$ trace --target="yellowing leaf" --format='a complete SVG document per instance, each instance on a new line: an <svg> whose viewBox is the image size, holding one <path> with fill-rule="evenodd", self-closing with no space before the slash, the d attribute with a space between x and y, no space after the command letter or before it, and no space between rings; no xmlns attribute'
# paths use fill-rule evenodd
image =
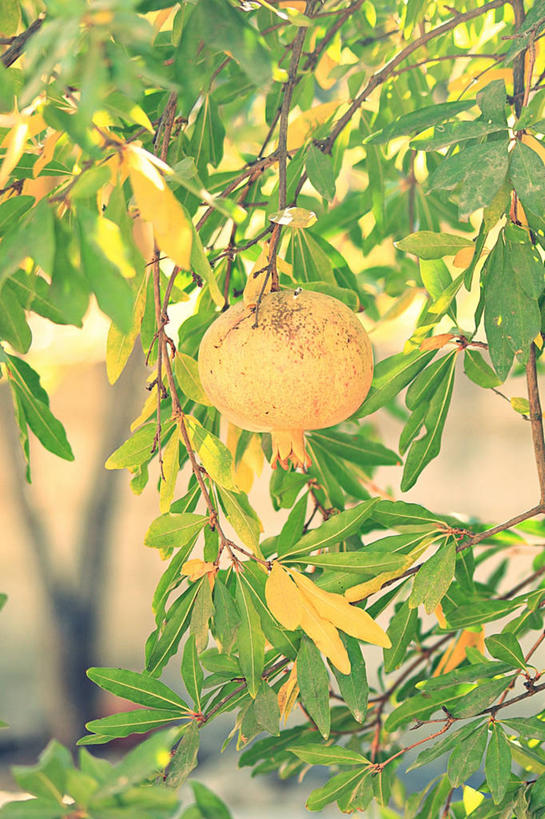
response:
<svg viewBox="0 0 545 819"><path fill-rule="evenodd" d="M314 107L295 118L288 126L287 149L290 152L295 151L304 144L307 139L311 137L315 129L320 125L324 124L333 116L340 106L339 101L330 101Z"/></svg>
<svg viewBox="0 0 545 819"><path fill-rule="evenodd" d="M160 484L160 496L159 507L161 514L168 513L173 499L177 477L179 469L179 453L180 431L177 425L162 452L163 465L162 470L163 474Z"/></svg>
<svg viewBox="0 0 545 819"><path fill-rule="evenodd" d="M275 561L265 585L265 595L268 608L276 619L288 630L295 630L300 624L302 615L301 598L300 592L291 579L288 573L279 563Z"/></svg>
<svg viewBox="0 0 545 819"><path fill-rule="evenodd" d="M457 639L453 640L443 655L432 676L437 677L454 669L466 660L466 647L474 647L483 653L485 648L484 637L484 630L482 627L478 632L472 631L464 630Z"/></svg>
<svg viewBox="0 0 545 819"><path fill-rule="evenodd" d="M184 270L190 269L191 250L193 231L182 207L166 183L149 154L138 146L130 145L124 151L124 163L127 168L137 206L143 219L150 222L153 226L156 242L160 249Z"/></svg>
<svg viewBox="0 0 545 819"><path fill-rule="evenodd" d="M269 216L270 221L282 225L288 226L292 228L307 228L316 223L317 219L316 214L312 211L298 207L289 207L274 213Z"/></svg>
<svg viewBox="0 0 545 819"><path fill-rule="evenodd" d="M421 350L426 351L440 349L452 340L456 336L451 333L444 333L424 339L419 345Z"/></svg>
<svg viewBox="0 0 545 819"><path fill-rule="evenodd" d="M453 266L459 268L465 269L469 266L473 258L475 251L475 246L466 246L468 247L461 248L456 254L453 260Z"/></svg>
<svg viewBox="0 0 545 819"><path fill-rule="evenodd" d="M6 151L0 170L0 188L4 188L8 182L10 174L19 161L24 151L29 130L29 121L27 117L21 117L12 128L6 136L2 144Z"/></svg>
<svg viewBox="0 0 545 819"><path fill-rule="evenodd" d="M321 617L326 619L344 632L361 640L387 648L391 648L391 641L384 631L370 616L367 612L351 605L343 596L326 591L318 587L308 578L296 571L291 571L291 576L301 591L303 595L319 612Z"/></svg>
<svg viewBox="0 0 545 819"><path fill-rule="evenodd" d="M140 413L137 417L131 424L130 429L133 431L142 424L149 419L152 414L157 410L157 387L155 384L147 397L143 407Z"/></svg>
<svg viewBox="0 0 545 819"><path fill-rule="evenodd" d="M188 579L192 581L196 581L208 573L217 571L217 567L213 563L204 561L198 558L194 558L187 561L182 565L181 574L188 575Z"/></svg>
<svg viewBox="0 0 545 819"><path fill-rule="evenodd" d="M441 628L447 628L447 622L443 610L441 603L440 603L435 607L434 613L437 619L438 623Z"/></svg>
<svg viewBox="0 0 545 819"><path fill-rule="evenodd" d="M268 254L268 247L262 248L262 250L251 271L248 276L243 295L244 306L248 309L255 307L262 292L264 296L271 291L272 281L271 275L267 275L267 270L269 261Z"/></svg>
<svg viewBox="0 0 545 819"><path fill-rule="evenodd" d="M324 655L330 659L332 663L342 674L349 674L351 669L350 660L336 628L327 620L323 619L309 601L305 600L301 613L301 627Z"/></svg>
<svg viewBox="0 0 545 819"><path fill-rule="evenodd" d="M512 87L513 81L513 74L512 69L491 69L482 74L480 70L476 70L471 74L464 73L459 77L450 82L448 88L452 95L461 90L470 89L473 94L495 80L503 79L507 85ZM475 78L474 82L470 81Z"/></svg>
<svg viewBox="0 0 545 819"><path fill-rule="evenodd" d="M464 785L463 790L463 805L467 816L468 816L479 807L485 798L483 794L469 786Z"/></svg>
<svg viewBox="0 0 545 819"><path fill-rule="evenodd" d="M281 687L278 692L278 702L281 720L283 718L285 724L297 701L299 693L299 687L297 683L297 668L295 662L292 668L289 676L287 680Z"/></svg>
<svg viewBox="0 0 545 819"><path fill-rule="evenodd" d="M45 140L43 144L41 153L34 164L33 169L33 177L37 177L45 166L52 160L56 144L62 135L61 131L53 131Z"/></svg>

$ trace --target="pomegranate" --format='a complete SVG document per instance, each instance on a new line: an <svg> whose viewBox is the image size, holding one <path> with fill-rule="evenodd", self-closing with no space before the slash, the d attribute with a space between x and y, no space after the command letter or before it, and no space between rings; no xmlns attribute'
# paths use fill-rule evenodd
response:
<svg viewBox="0 0 545 819"><path fill-rule="evenodd" d="M203 387L209 399L232 423L246 430L272 433L273 448L272 467L278 462L286 469L290 460L297 466L307 467L311 463L304 446L303 431L332 426L347 418L361 405L371 385L373 366L371 343L357 316L344 304L331 296L308 290L281 290L263 296L257 315L241 302L231 307L217 318L204 334L199 351L199 373Z"/></svg>

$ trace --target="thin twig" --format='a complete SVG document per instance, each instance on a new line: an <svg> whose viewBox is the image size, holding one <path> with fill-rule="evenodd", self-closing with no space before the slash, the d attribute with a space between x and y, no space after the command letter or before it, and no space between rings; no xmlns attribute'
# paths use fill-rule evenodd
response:
<svg viewBox="0 0 545 819"><path fill-rule="evenodd" d="M27 29L13 39L9 48L0 56L0 60L5 68L9 67L21 56L28 41L43 25L45 17L40 17L33 22Z"/></svg>

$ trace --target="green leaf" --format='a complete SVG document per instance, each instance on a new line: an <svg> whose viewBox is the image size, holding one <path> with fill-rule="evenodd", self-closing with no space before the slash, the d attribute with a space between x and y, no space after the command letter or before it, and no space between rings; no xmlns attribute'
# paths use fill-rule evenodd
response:
<svg viewBox="0 0 545 819"><path fill-rule="evenodd" d="M486 722L464 738L464 741L456 746L449 759L448 768L448 777L453 787L458 787L464 783L479 767L486 747L488 732L488 727Z"/></svg>
<svg viewBox="0 0 545 819"><path fill-rule="evenodd" d="M415 761L407 769L407 773L433 761L438 758L451 749L462 746L467 737L474 733L479 723L475 720L465 725L453 732L448 732L445 737L440 740L430 747L425 748L419 755Z"/></svg>
<svg viewBox="0 0 545 819"><path fill-rule="evenodd" d="M372 514L372 519L385 528L401 529L407 525L419 526L422 531L432 531L436 529L440 529L442 525L442 521L441 517L434 514L420 505L401 501L391 501L381 500L374 508Z"/></svg>
<svg viewBox="0 0 545 819"><path fill-rule="evenodd" d="M197 6L193 16L197 18L200 34L210 48L226 52L236 60L251 82L260 87L267 86L272 78L271 58L264 40L256 29L250 26L244 17L244 13L218 0L201 0Z"/></svg>
<svg viewBox="0 0 545 819"><path fill-rule="evenodd" d="M259 686L264 665L264 654L265 638L258 614L250 596L250 591L244 582L237 575L236 594L236 602L240 620L237 636L237 644L239 652L239 659L242 672L246 680L250 696L255 699Z"/></svg>
<svg viewBox="0 0 545 819"><path fill-rule="evenodd" d="M21 789L43 799L53 800L59 804L63 804L66 770L71 762L70 756L67 750L55 740L52 740L40 755L39 762L32 766L13 766L10 771Z"/></svg>
<svg viewBox="0 0 545 819"><path fill-rule="evenodd" d="M527 667L521 648L515 636L509 632L505 632L497 635L492 635L485 639L485 643L488 650L491 655L499 660L509 664L513 667L517 667L523 669Z"/></svg>
<svg viewBox="0 0 545 819"><path fill-rule="evenodd" d="M363 417L371 414L381 407L393 400L434 357L436 351L424 352L418 350L408 353L398 353L378 363L375 368L373 378L373 383L369 394L361 407L354 417Z"/></svg>
<svg viewBox="0 0 545 819"><path fill-rule="evenodd" d="M430 364L417 376L409 387L406 394L406 405L411 410L415 410L424 400L428 404L431 397L436 391L441 381L446 377L456 358L457 353L454 351L443 356Z"/></svg>
<svg viewBox="0 0 545 819"><path fill-rule="evenodd" d="M154 421L143 426L139 429L117 449L110 455L105 464L105 469L115 469L136 467L151 459L152 453L157 427ZM172 423L163 427L163 436L167 435L173 427Z"/></svg>
<svg viewBox="0 0 545 819"><path fill-rule="evenodd" d="M195 637L192 633L188 638L184 646L181 669L182 677L188 693L195 705L197 711L201 710L200 698L204 676L198 657Z"/></svg>
<svg viewBox="0 0 545 819"><path fill-rule="evenodd" d="M464 607L461 607L449 613L447 618L449 626L453 629L462 629L483 624L500 618L510 613L523 604L519 601L501 600L472 600L468 598Z"/></svg>
<svg viewBox="0 0 545 819"><path fill-rule="evenodd" d="M25 312L18 299L14 290L8 286L12 283L8 281L4 285L0 293L0 339L5 340L17 351L23 353L27 352L30 346L32 339L32 334L29 326L26 320Z"/></svg>
<svg viewBox="0 0 545 819"><path fill-rule="evenodd" d="M370 765L369 760L359 753L351 749L335 745L313 743L306 745L299 745L288 747L288 750L304 762L311 765L322 765L326 766L339 765Z"/></svg>
<svg viewBox="0 0 545 819"><path fill-rule="evenodd" d="M182 738L177 747L168 768L165 783L168 787L179 788L183 784L191 772L197 765L197 759L199 747L200 735L199 729L196 720L192 720L185 729Z"/></svg>
<svg viewBox="0 0 545 819"><path fill-rule="evenodd" d="M180 720L182 715L171 710L151 709L137 709L126 712L122 712L103 718L90 721L85 726L88 730L99 735L99 737L106 736L110 739L126 737L136 733L144 733Z"/></svg>
<svg viewBox="0 0 545 819"><path fill-rule="evenodd" d="M464 370L466 374L473 382L482 387L487 388L497 387L502 383L501 380L483 358L482 354L474 350L466 349L464 353Z"/></svg>
<svg viewBox="0 0 545 819"><path fill-rule="evenodd" d="M279 553L288 551L295 545L302 535L305 521L308 502L308 495L306 492L296 503L291 510L285 523L281 531L276 540L276 548Z"/></svg>
<svg viewBox="0 0 545 819"><path fill-rule="evenodd" d="M0 9L0 32L6 37L16 34L21 18L21 8L18 0L4 0Z"/></svg>
<svg viewBox="0 0 545 819"><path fill-rule="evenodd" d="M331 517L318 527L306 533L286 552L279 556L285 558L306 554L317 549L323 549L333 544L338 543L350 535L358 531L361 525L371 514L378 501L378 497L361 503L352 508Z"/></svg>
<svg viewBox="0 0 545 819"><path fill-rule="evenodd" d="M225 509L228 521L244 544L250 548L255 554L258 549L260 530L260 522L255 511L250 504L246 494L238 492L233 492L223 488L218 487L218 492Z"/></svg>
<svg viewBox="0 0 545 819"><path fill-rule="evenodd" d="M22 220L15 222L5 234L0 245L0 283L15 272L25 258L31 257L35 262L46 274L51 275L55 250L55 239L53 213L45 198L26 212Z"/></svg>
<svg viewBox="0 0 545 819"><path fill-rule="evenodd" d="M189 625L192 607L203 580L191 584L187 590L175 601L166 614L166 623L163 630L153 648L146 664L147 671L153 675L157 675L162 669L168 660L177 650L181 637ZM208 582L206 577L203 582Z"/></svg>
<svg viewBox="0 0 545 819"><path fill-rule="evenodd" d="M490 142L467 147L443 160L429 178L428 183L429 190L450 190L461 184L459 199L459 210L461 218L467 217L476 210L489 204L505 179L508 168L508 140L495 140Z"/></svg>
<svg viewBox="0 0 545 819"><path fill-rule="evenodd" d="M63 426L50 411L48 396L41 386L39 375L25 362L14 356L8 355L6 367L9 381L19 401L28 425L45 448L62 458L69 461L73 461L74 457Z"/></svg>
<svg viewBox="0 0 545 819"><path fill-rule="evenodd" d="M174 373L178 384L183 393L191 400L210 407L211 403L207 397L201 384L198 369L198 364L196 360L190 356L181 352L177 352L174 362Z"/></svg>
<svg viewBox="0 0 545 819"><path fill-rule="evenodd" d="M315 555L307 555L291 558L289 562L301 563L305 565L314 565L324 569L328 569L333 572L339 571L362 575L369 575L373 576L381 572L394 570L404 567L406 563L405 557L400 554L388 554L366 546L362 551L352 551L336 553L322 553Z"/></svg>
<svg viewBox="0 0 545 819"><path fill-rule="evenodd" d="M38 797L39 798L24 799L11 802L6 802L0 809L0 816L3 819L58 819L67 816L72 812L72 806L63 806L49 799Z"/></svg>
<svg viewBox="0 0 545 819"><path fill-rule="evenodd" d="M359 640L344 634L340 634L350 659L351 669L350 673L346 675L342 674L337 668L330 663L330 667L336 679L342 697L357 722L363 723L367 712L369 688L367 679L365 662Z"/></svg>
<svg viewBox="0 0 545 819"><path fill-rule="evenodd" d="M225 129L216 104L210 96L205 95L195 121L189 147L189 153L194 157L196 166L200 173L206 172L208 162L216 168L223 157L223 144L225 136Z"/></svg>
<svg viewBox="0 0 545 819"><path fill-rule="evenodd" d="M185 702L173 691L166 685L144 673L140 673L118 668L93 667L87 670L87 676L95 683L105 690L132 702L154 709L164 709L179 712L185 712L189 710Z"/></svg>
<svg viewBox="0 0 545 819"><path fill-rule="evenodd" d="M201 783L192 781L191 786L198 806L201 812L203 819L232 819L231 813L221 799L214 794L205 786Z"/></svg>
<svg viewBox="0 0 545 819"><path fill-rule="evenodd" d="M238 491L233 476L233 461L231 453L225 444L209 430L204 427L197 419L191 416L186 416L185 419L191 443L211 479L225 489Z"/></svg>
<svg viewBox="0 0 545 819"><path fill-rule="evenodd" d="M531 343L540 330L541 322L539 307L536 299L528 296L523 283L515 273L514 268L515 261L512 255L512 243L504 243L501 234L494 250L487 261L485 284L485 303L484 320L490 355L495 369L502 381L507 377L514 355L517 354L522 364L527 362Z"/></svg>
<svg viewBox="0 0 545 819"><path fill-rule="evenodd" d="M214 617L215 635L221 651L229 655L235 642L238 628L240 623L240 617L232 597L228 590L220 578L216 577L214 588L214 597L215 613Z"/></svg>
<svg viewBox="0 0 545 819"><path fill-rule="evenodd" d="M331 717L329 705L329 676L319 651L315 645L308 637L304 636L301 641L301 645L297 657L297 678L303 703L310 716L316 724L324 739L328 738L330 731L330 723Z"/></svg>
<svg viewBox="0 0 545 819"><path fill-rule="evenodd" d="M341 458L365 467L372 465L396 465L401 463L397 453L370 439L368 431L362 426L355 435L350 435L331 429L313 432L309 435L310 441L315 440L328 452Z"/></svg>
<svg viewBox="0 0 545 819"><path fill-rule="evenodd" d="M171 728L154 734L127 753L121 761L105 776L100 789L95 795L96 799L116 796L151 776L162 772L165 766L165 758L169 758L171 749L180 736L180 728Z"/></svg>
<svg viewBox="0 0 545 819"><path fill-rule="evenodd" d="M501 722L509 732L514 731L529 739L539 740L541 741L545 740L545 721L535 717L528 717L524 718L514 718L502 719Z"/></svg>
<svg viewBox="0 0 545 819"><path fill-rule="evenodd" d="M208 516L191 513L176 514L172 513L166 513L155 519L150 526L144 538L145 545L156 548L177 548L185 545L197 534L201 531L208 521Z"/></svg>
<svg viewBox="0 0 545 819"><path fill-rule="evenodd" d="M439 548L432 557L427 560L417 573L413 584L413 588L409 600L409 606L416 609L420 604L424 604L425 609L428 614L432 613L447 591L453 579L456 561L456 545L453 539L449 538Z"/></svg>
<svg viewBox="0 0 545 819"><path fill-rule="evenodd" d="M494 677L500 674L504 674L512 669L510 664L490 661L484 662L476 662L456 668L449 672L442 674L437 677L432 677L421 681L416 684L416 688L423 689L427 692L433 692L460 682L470 682Z"/></svg>
<svg viewBox="0 0 545 819"><path fill-rule="evenodd" d="M134 294L125 276L134 275L134 269L118 227L115 223L89 209L80 207L78 211L79 232L83 268L90 286L96 296L99 306L123 333L130 333L133 321L132 311L134 302Z"/></svg>
<svg viewBox="0 0 545 819"><path fill-rule="evenodd" d="M170 508L174 494L176 482L180 466L179 458L180 440L180 428L176 426L171 436L162 451L162 474L160 482L159 495L159 508L162 513L167 513Z"/></svg>
<svg viewBox="0 0 545 819"><path fill-rule="evenodd" d="M323 152L317 147L311 143L309 147L305 164L307 173L310 181L314 188L326 199L330 201L335 197L335 174L331 157Z"/></svg>
<svg viewBox="0 0 545 819"><path fill-rule="evenodd" d="M489 787L495 804L499 804L502 801L508 787L511 773L511 755L510 746L503 730L499 724L495 722L492 726L491 738L487 750L485 765L486 780Z"/></svg>
<svg viewBox="0 0 545 819"><path fill-rule="evenodd" d="M415 636L418 622L418 613L416 609L409 606L409 601L405 601L394 615L390 622L387 632L392 644L391 648L384 650L384 663L385 671L390 672L397 668L404 661L408 646Z"/></svg>
<svg viewBox="0 0 545 819"><path fill-rule="evenodd" d="M505 129L505 127L494 123L489 123L478 120L474 121L456 121L447 125L442 125L435 129L433 136L425 136L411 140L410 146L416 150L432 151L461 142L485 136L491 133L496 133Z"/></svg>
<svg viewBox="0 0 545 819"><path fill-rule="evenodd" d="M276 692L265 681L261 681L255 698L254 709L255 715L258 725L274 736L278 736L280 733L279 729L280 711Z"/></svg>
<svg viewBox="0 0 545 819"><path fill-rule="evenodd" d="M372 134L364 140L364 144L369 143L385 143L395 138L406 134L417 133L426 129L436 124L452 118L458 113L474 106L475 100L465 100L463 101L447 102L426 106L399 117L388 125Z"/></svg>
<svg viewBox="0 0 545 819"><path fill-rule="evenodd" d="M320 281L336 286L337 282L332 269L332 264L327 254L313 236L309 229L300 229L296 228L291 231L291 236L287 251L286 259L293 267L294 275L297 281L307 282Z"/></svg>
<svg viewBox="0 0 545 819"><path fill-rule="evenodd" d="M444 689L440 692L434 692L433 696L429 697L424 697L421 692L418 696L410 697L405 700L390 713L385 722L385 729L390 733L413 720L419 720L426 719L444 706L450 709L452 703L461 698L464 694L464 688L458 685L453 685Z"/></svg>
<svg viewBox="0 0 545 819"><path fill-rule="evenodd" d="M435 392L429 403L429 408L424 420L426 431L425 435L412 443L406 457L401 487L402 491L406 491L412 487L425 466L439 454L441 443L441 437L450 404L454 382L456 355L452 355L449 361L449 366L444 378L437 387Z"/></svg>
<svg viewBox="0 0 545 819"><path fill-rule="evenodd" d="M474 689L466 694L452 706L451 713L458 718L464 718L476 715L492 704L503 691L510 685L514 678L512 676L491 680L481 683Z"/></svg>
<svg viewBox="0 0 545 819"><path fill-rule="evenodd" d="M507 120L505 111L507 99L504 79L497 79L489 83L476 94L477 103L485 119L500 126L507 126Z"/></svg>
<svg viewBox="0 0 545 819"><path fill-rule="evenodd" d="M539 214L543 209L543 200L545 196L545 166L539 155L529 147L517 140L510 154L509 173L513 186L524 207Z"/></svg>
<svg viewBox="0 0 545 819"><path fill-rule="evenodd" d="M325 785L313 791L306 802L306 806L309 811L317 811L322 810L325 806L338 799L348 792L349 794L358 786L361 781L366 779L369 774L369 770L356 769L340 773L331 778Z"/></svg>
<svg viewBox="0 0 545 819"><path fill-rule="evenodd" d="M200 586L193 605L191 614L190 627L191 634L195 636L197 651L202 651L206 648L208 641L209 622L214 613L214 608L210 586L209 582L203 582Z"/></svg>
<svg viewBox="0 0 545 819"><path fill-rule="evenodd" d="M461 248L472 246L474 242L466 237L447 233L436 233L432 231L419 231L409 235L403 239L395 243L396 248L404 252L412 253L422 259L437 259L447 256L454 256Z"/></svg>

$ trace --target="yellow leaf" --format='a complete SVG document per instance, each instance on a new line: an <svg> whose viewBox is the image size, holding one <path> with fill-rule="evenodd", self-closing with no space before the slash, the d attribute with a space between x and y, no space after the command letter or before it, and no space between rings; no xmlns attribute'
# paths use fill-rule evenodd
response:
<svg viewBox="0 0 545 819"><path fill-rule="evenodd" d="M470 89L472 93L476 93L480 89L486 86L494 80L504 79L506 85L512 87L513 81L513 74L512 69L495 69L491 68L483 74L481 73L482 69L476 70L469 74L465 72L459 77L450 82L448 87L451 95L461 90ZM475 78L474 82L470 81Z"/></svg>
<svg viewBox="0 0 545 819"><path fill-rule="evenodd" d="M482 628L476 632L474 631L464 630L457 639L453 640L441 658L432 676L437 677L454 669L466 660L466 647L474 647L483 653L485 648L484 637L484 629Z"/></svg>
<svg viewBox="0 0 545 819"><path fill-rule="evenodd" d="M99 215L96 224L96 234L93 238L98 243L100 247L105 249L109 258L119 270L121 274L124 278L133 278L136 272L127 248L123 241L120 229L116 223L105 217Z"/></svg>
<svg viewBox="0 0 545 819"><path fill-rule="evenodd" d="M217 567L213 563L204 561L197 558L188 560L184 563L181 569L181 574L188 575L188 579L192 581L196 581L205 575L211 572L215 573L217 571Z"/></svg>
<svg viewBox="0 0 545 819"><path fill-rule="evenodd" d="M301 611L301 626L320 651L344 674L349 674L351 669L350 660L336 628L327 620L323 619L308 599L305 599Z"/></svg>
<svg viewBox="0 0 545 819"><path fill-rule="evenodd" d="M287 681L281 687L278 692L278 702L280 713L280 717L284 719L284 724L286 724L288 717L296 703L299 693L299 687L297 683L297 670L295 661Z"/></svg>
<svg viewBox="0 0 545 819"><path fill-rule="evenodd" d="M150 418L157 409L157 388L155 384L147 397L139 416L131 423L130 429L133 431Z"/></svg>
<svg viewBox="0 0 545 819"><path fill-rule="evenodd" d="M24 151L29 129L29 122L27 117L21 117L12 128L6 136L2 144L7 149L0 169L0 188L4 188L8 182L10 174L19 161Z"/></svg>
<svg viewBox="0 0 545 819"><path fill-rule="evenodd" d="M50 162L53 157L56 144L62 135L61 131L53 131L45 140L43 144L41 153L34 164L33 169L33 177L37 177L45 166Z"/></svg>
<svg viewBox="0 0 545 819"><path fill-rule="evenodd" d="M325 591L314 584L309 578L298 572L290 569L290 574L302 593L304 598L310 602L319 612L321 617L326 619L344 632L361 640L387 648L391 647L390 640L384 631L370 616L367 612L352 605L341 595Z"/></svg>
<svg viewBox="0 0 545 819"><path fill-rule="evenodd" d="M442 628L447 628L447 622L443 610L441 603L440 603L435 607L434 613L438 621L439 626Z"/></svg>
<svg viewBox="0 0 545 819"><path fill-rule="evenodd" d="M465 810L466 816L468 816L479 807L485 798L483 794L469 786L464 785L463 790L463 806Z"/></svg>
<svg viewBox="0 0 545 819"><path fill-rule="evenodd" d="M410 553L406 555L406 560L403 566L394 571L384 572L369 580L347 589L344 594L347 601L354 602L359 601L364 599L382 588L387 581L395 579L405 572L428 547L433 540L433 534L421 541Z"/></svg>
<svg viewBox="0 0 545 819"><path fill-rule="evenodd" d="M278 8L292 8L302 13L305 11L306 5L306 0L281 0L278 4Z"/></svg>
<svg viewBox="0 0 545 819"><path fill-rule="evenodd" d="M462 248L458 251L454 257L453 262L453 266L464 269L469 266L473 258L475 251L475 246L468 246Z"/></svg>
<svg viewBox="0 0 545 819"><path fill-rule="evenodd" d="M290 630L294 630L300 625L302 613L301 596L297 587L292 581L288 573L279 563L275 561L265 585L265 595L268 608L281 625Z"/></svg>
<svg viewBox="0 0 545 819"><path fill-rule="evenodd" d="M323 89L328 90L337 82L337 78L331 76L332 70L338 66L338 62L331 57L327 51L326 51L319 61L314 72L314 75L318 83Z"/></svg>
<svg viewBox="0 0 545 819"><path fill-rule="evenodd" d="M543 349L543 338L540 332L535 338L534 340L534 344L541 350Z"/></svg>
<svg viewBox="0 0 545 819"><path fill-rule="evenodd" d="M304 144L307 139L311 137L315 129L319 126L327 122L335 113L342 104L338 101L330 101L314 107L309 110L304 112L294 119L288 126L287 149L290 152L295 151Z"/></svg>
<svg viewBox="0 0 545 819"><path fill-rule="evenodd" d="M288 276L295 282L295 279L293 273L293 265L288 263L286 260L279 257L277 257L276 262L278 270Z"/></svg>
<svg viewBox="0 0 545 819"><path fill-rule="evenodd" d="M182 207L170 189L148 153L137 146L129 145L123 153L137 206L143 219L152 223L157 244L162 251L185 271L191 268L192 227L188 220Z"/></svg>
<svg viewBox="0 0 545 819"><path fill-rule="evenodd" d="M545 145L535 137L529 134L524 133L521 138L521 142L526 145L539 155L543 163L545 163Z"/></svg>

